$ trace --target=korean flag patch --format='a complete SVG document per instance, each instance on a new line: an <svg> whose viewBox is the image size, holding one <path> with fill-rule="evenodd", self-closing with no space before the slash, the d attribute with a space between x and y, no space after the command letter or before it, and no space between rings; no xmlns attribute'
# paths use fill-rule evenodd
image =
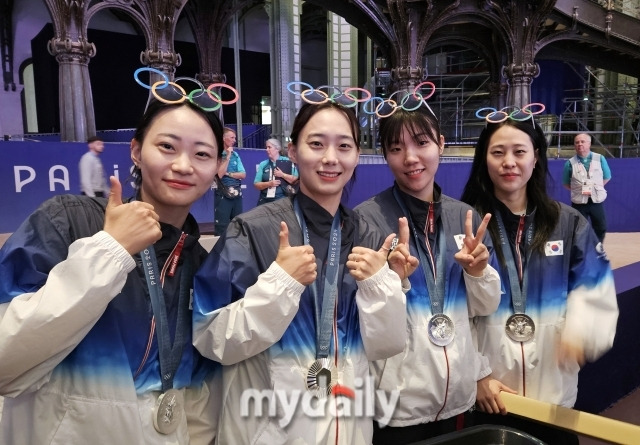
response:
<svg viewBox="0 0 640 445"><path fill-rule="evenodd" d="M546 242L545 247L545 255L548 256L558 256L563 255L563 243L562 239L557 241L550 241Z"/></svg>
<svg viewBox="0 0 640 445"><path fill-rule="evenodd" d="M454 238L457 246L459 250L462 249L464 242L465 235L463 234L456 234L458 235L454 235Z"/></svg>

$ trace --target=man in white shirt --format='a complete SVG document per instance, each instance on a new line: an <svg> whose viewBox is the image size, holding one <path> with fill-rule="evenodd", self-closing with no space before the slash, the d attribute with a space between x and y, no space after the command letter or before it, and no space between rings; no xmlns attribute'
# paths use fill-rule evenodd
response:
<svg viewBox="0 0 640 445"><path fill-rule="evenodd" d="M98 136L92 136L87 141L89 150L81 158L79 163L80 185L81 194L94 197L104 197L108 196L109 188L107 184L102 163L98 156L104 151L104 143Z"/></svg>
<svg viewBox="0 0 640 445"><path fill-rule="evenodd" d="M591 136L585 132L575 136L574 143L576 155L566 162L563 173L563 186L571 191L571 205L589 220L598 238L602 242L605 236L607 226L603 203L608 195L604 187L611 178L611 171L605 157L591 151Z"/></svg>

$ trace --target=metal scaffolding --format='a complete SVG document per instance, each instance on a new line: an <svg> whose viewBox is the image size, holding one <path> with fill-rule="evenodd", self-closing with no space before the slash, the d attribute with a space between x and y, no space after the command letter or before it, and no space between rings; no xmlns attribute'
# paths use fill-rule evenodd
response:
<svg viewBox="0 0 640 445"><path fill-rule="evenodd" d="M584 72L577 73L585 79L582 89L564 91L562 98L563 108L560 114L548 114L536 116L536 121L541 124L547 135L550 147L556 147L556 154L560 154L563 148L572 148L574 135L581 132L589 132L593 137L593 147L611 157L636 157L640 155L640 90L638 79L584 66ZM437 86L437 94L428 102L440 120L442 130L446 137L448 145L474 145L485 123L476 117L475 111L491 103L491 95L488 72L477 72L475 68L481 66L479 62L470 72L463 74L439 74L429 75L429 79Z"/></svg>

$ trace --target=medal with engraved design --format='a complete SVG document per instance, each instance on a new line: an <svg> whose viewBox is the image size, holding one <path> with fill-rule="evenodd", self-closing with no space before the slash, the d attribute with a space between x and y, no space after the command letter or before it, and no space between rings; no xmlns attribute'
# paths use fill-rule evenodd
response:
<svg viewBox="0 0 640 445"><path fill-rule="evenodd" d="M153 411L153 421L155 429L160 433L166 435L173 433L177 428L182 418L184 407L184 403L182 393L175 389L170 389L159 396Z"/></svg>
<svg viewBox="0 0 640 445"><path fill-rule="evenodd" d="M529 341L534 337L535 331L535 324L531 318L528 315L521 313L511 315L508 319L505 326L505 330L508 337L514 341L519 342L525 342Z"/></svg>
<svg viewBox="0 0 640 445"><path fill-rule="evenodd" d="M310 365L307 375L307 389L311 392L315 393L316 397L323 398L329 396L332 392L333 388L337 382L337 371L329 357L317 359Z"/></svg>
<svg viewBox="0 0 640 445"><path fill-rule="evenodd" d="M428 335L431 342L438 346L445 346L452 342L455 334L454 322L446 315L441 313L432 316L428 323Z"/></svg>

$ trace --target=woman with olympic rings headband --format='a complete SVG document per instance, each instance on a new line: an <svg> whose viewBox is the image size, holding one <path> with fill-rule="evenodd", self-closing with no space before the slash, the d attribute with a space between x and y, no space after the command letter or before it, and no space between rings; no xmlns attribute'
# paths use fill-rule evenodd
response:
<svg viewBox="0 0 640 445"><path fill-rule="evenodd" d="M368 381L368 361L395 355L402 350L406 339L405 305L400 276L404 279L412 270L405 257L408 227L397 220L394 232L401 225L396 249L389 255L394 236L381 233L341 204L344 186L352 179L359 157L359 125L352 110L331 100L318 104L303 104L292 127L289 156L299 167L299 191L296 195L259 206L234 219L196 276L194 298L194 344L203 355L223 363L223 402L218 440L220 444L370 445L372 435L371 418L354 407L374 397L372 383ZM269 411L262 402L265 396L271 401Z"/></svg>
<svg viewBox="0 0 640 445"><path fill-rule="evenodd" d="M0 442L4 444L38 445L43 444L211 444L215 438L217 397L212 395L219 365L202 357L192 345L192 321L189 309L193 275L208 252L198 243L198 224L189 212L191 205L211 189L222 146L222 126L217 117L188 101L172 105L152 99L137 128L130 147L136 188L135 198L123 200L120 180L111 175L111 193L108 199L62 194L43 203L9 238L0 251L0 392L5 398L0 427Z"/></svg>
<svg viewBox="0 0 640 445"><path fill-rule="evenodd" d="M494 414L508 414L499 394L504 391L567 407L573 407L577 396L578 371L584 362L595 360L611 348L615 333L618 311L612 271L603 249L587 220L577 211L547 196L546 183L548 174L547 143L542 129L533 121L533 115L543 111L544 104L531 104L521 108L489 109L478 110L478 116L487 119L487 125L479 137L469 178L461 199L481 212L494 214L488 226L496 250L503 287L500 304L495 314L475 318L479 350L489 362L492 373L478 382L476 423L491 423L515 427L551 444L579 444L576 435L523 419Z"/></svg>
<svg viewBox="0 0 640 445"><path fill-rule="evenodd" d="M445 195L434 181L444 147L444 139L437 119L419 91L421 84L413 91L397 93L373 106L380 119L380 141L385 159L395 178L393 186L356 207L356 213L384 232L400 217L407 217L410 228L410 255L421 259L419 269L410 276L411 289L407 294L408 339L402 354L370 364L377 390L400 396L391 419L382 418L380 409L376 410L373 445L410 444L465 427L466 413L475 404L476 380L490 373L490 369L475 348L469 318L478 315L487 315L495 311L499 301L500 280L493 266L495 262L490 238L483 235L491 214L482 219L471 207Z"/></svg>
<svg viewBox="0 0 640 445"><path fill-rule="evenodd" d="M155 99L168 104L180 104L188 101L208 112L218 111L222 105L229 105L235 103L239 98L239 92L231 86L223 83L213 83L206 88L199 80L188 77L179 77L170 82L166 74L159 70L148 67L136 69L133 77L139 85L150 90ZM246 173L239 154L235 149L236 139L236 131L229 127L225 127L223 133L222 159L218 166L214 200L215 235L223 235L230 221L243 211L241 181L245 179ZM235 96L229 100L222 100L221 94L212 90L224 88L231 91ZM147 84L139 78L141 72L149 72L150 78L159 76L160 80ZM197 88L188 93L178 82L192 82Z"/></svg>

